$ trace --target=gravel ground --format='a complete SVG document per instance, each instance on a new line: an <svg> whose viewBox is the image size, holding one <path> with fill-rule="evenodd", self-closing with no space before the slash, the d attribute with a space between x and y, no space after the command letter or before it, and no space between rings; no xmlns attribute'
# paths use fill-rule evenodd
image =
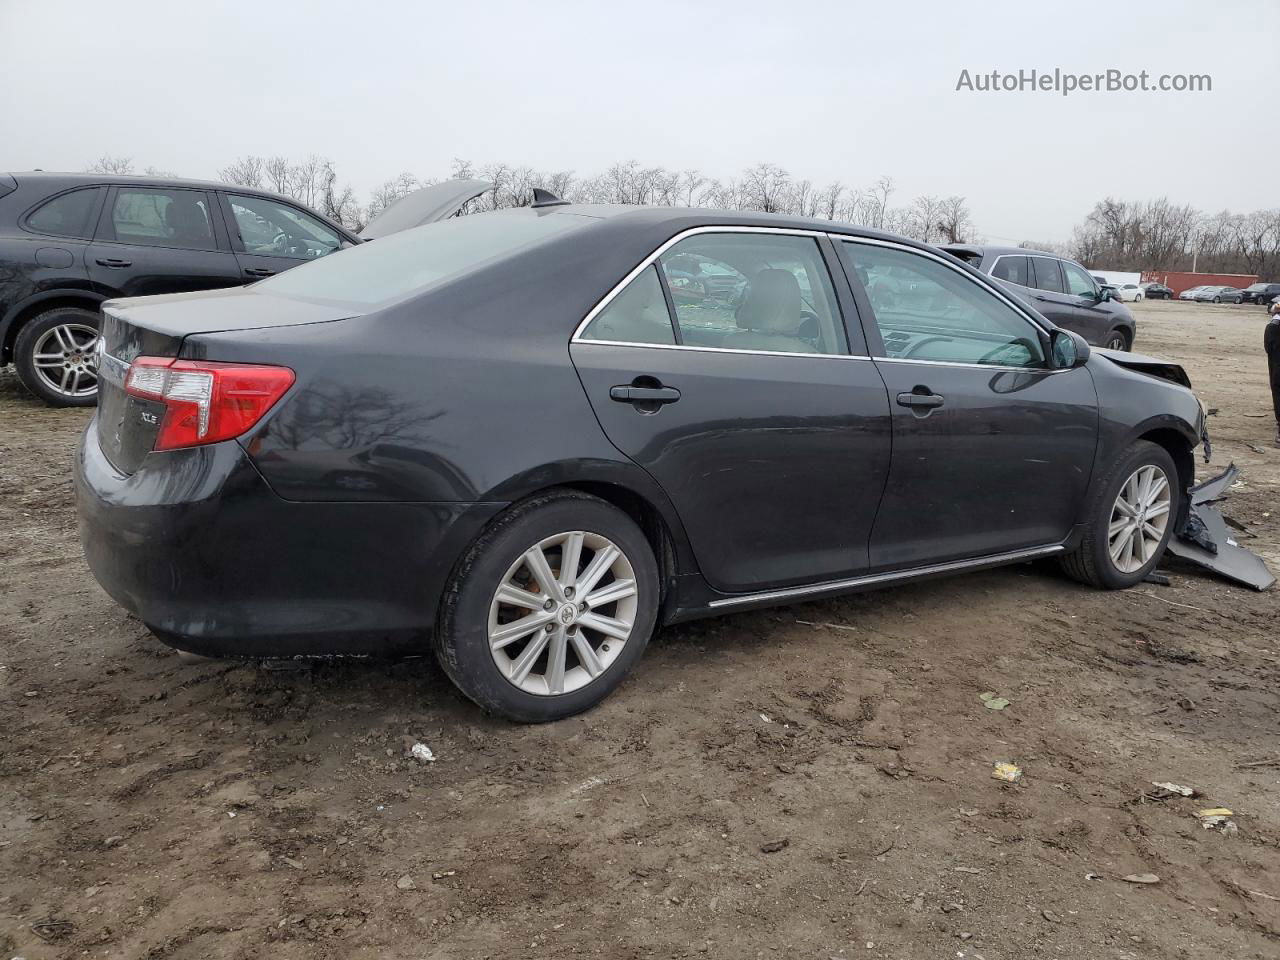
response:
<svg viewBox="0 0 1280 960"><path fill-rule="evenodd" d="M38 406L6 371L0 374L0 948L4 957L237 958L719 957L734 958L1274 958L1280 955L1280 602L1175 565L1170 588L1148 585L1123 593L1095 593L1033 565L665 629L630 680L598 710L557 724L525 729L487 718L457 695L430 661L326 663L286 670L184 657L165 648L98 590L80 556L67 463L88 412ZM1142 303L1138 349L1184 362L1210 408L1216 471L1232 459L1245 471L1226 511L1248 529L1239 536L1280 570L1280 449L1273 447L1258 308ZM1202 829L1195 810L1229 806L1235 832ZM1010 759L1026 771L1017 786L991 779L992 763ZM1151 781L1186 783L1202 797L1162 796ZM438 758L426 765L405 754L420 739ZM983 707L984 690L1012 701L1002 712Z"/></svg>

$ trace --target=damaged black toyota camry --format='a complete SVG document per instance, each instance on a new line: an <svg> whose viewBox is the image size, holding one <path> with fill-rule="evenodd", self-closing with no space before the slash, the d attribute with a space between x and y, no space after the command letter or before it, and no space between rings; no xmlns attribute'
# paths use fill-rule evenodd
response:
<svg viewBox="0 0 1280 960"><path fill-rule="evenodd" d="M1103 589L1142 582L1186 519L1205 415L1180 367L1136 355L1092 349L966 264L928 245L841 224L738 212L570 205L542 195L532 208L465 216L388 235L242 289L113 301L103 307L100 407L77 452L77 491L85 553L100 584L168 644L201 654L257 657L434 652L458 688L485 709L521 721L546 721L590 708L621 683L658 625L1056 555L1069 576Z"/></svg>

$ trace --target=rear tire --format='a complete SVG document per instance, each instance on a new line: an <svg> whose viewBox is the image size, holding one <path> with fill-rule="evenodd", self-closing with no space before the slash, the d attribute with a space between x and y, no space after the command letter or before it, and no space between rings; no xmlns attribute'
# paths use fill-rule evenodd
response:
<svg viewBox="0 0 1280 960"><path fill-rule="evenodd" d="M55 307L25 321L14 342L14 363L20 380L32 394L52 406L93 406L97 400L96 356L93 352L99 328L99 315L95 312L77 307Z"/></svg>
<svg viewBox="0 0 1280 960"><path fill-rule="evenodd" d="M625 513L603 500L578 492L566 491L537 496L514 506L486 529L460 560L445 591L435 637L436 654L444 671L464 694L487 711L518 722L539 723L571 716L595 706L618 686L642 654L656 623L660 584L655 556L643 533ZM566 557L578 552L573 574L567 576ZM521 619L532 625L526 633L512 628ZM591 584L595 565L607 571ZM540 556L547 566L538 571Z"/></svg>
<svg viewBox="0 0 1280 960"><path fill-rule="evenodd" d="M1124 452L1107 475L1098 484L1090 500L1085 534L1075 550L1060 559L1061 567L1073 579L1100 589L1125 589L1143 581L1159 564L1180 513L1183 497L1174 460L1165 449L1149 441L1137 441ZM1166 485L1154 494L1149 504L1143 505L1143 478L1154 478L1149 490L1155 490L1159 477ZM1126 549L1123 537L1126 531L1137 531L1142 537L1141 545L1129 538L1133 548ZM1128 515L1136 504L1136 516ZM1158 538L1153 535L1152 528L1161 534Z"/></svg>

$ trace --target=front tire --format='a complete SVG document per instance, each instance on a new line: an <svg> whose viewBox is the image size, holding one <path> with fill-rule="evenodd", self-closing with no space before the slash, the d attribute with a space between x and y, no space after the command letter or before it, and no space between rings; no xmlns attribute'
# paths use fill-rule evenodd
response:
<svg viewBox="0 0 1280 960"><path fill-rule="evenodd" d="M99 314L77 307L57 307L36 315L21 327L14 344L14 361L20 380L31 393L52 406L91 406L97 402L98 386L96 348L99 326Z"/></svg>
<svg viewBox="0 0 1280 960"><path fill-rule="evenodd" d="M437 656L445 672L464 694L487 711L518 722L539 723L568 717L595 706L618 686L642 654L656 623L660 582L654 555L643 533L627 515L604 500L568 491L539 496L517 505L489 526L460 560L443 598L435 640Z"/></svg>
<svg viewBox="0 0 1280 960"><path fill-rule="evenodd" d="M1183 494L1178 485L1178 474L1172 458L1164 448L1148 441L1137 441L1125 451L1108 475L1099 483L1090 502L1085 534L1075 550L1061 559L1062 569L1075 580L1101 589L1125 589L1143 581L1159 564L1178 518Z"/></svg>
<svg viewBox="0 0 1280 960"><path fill-rule="evenodd" d="M1109 334L1104 344L1105 348L1118 351L1127 351L1129 348L1128 336L1123 331L1117 328Z"/></svg>

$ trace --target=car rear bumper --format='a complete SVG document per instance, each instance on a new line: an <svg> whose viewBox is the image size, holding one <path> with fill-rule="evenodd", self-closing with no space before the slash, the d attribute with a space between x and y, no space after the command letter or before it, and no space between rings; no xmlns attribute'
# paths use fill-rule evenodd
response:
<svg viewBox="0 0 1280 960"><path fill-rule="evenodd" d="M103 589L172 646L206 655L266 657L424 652L440 597L458 554L503 504L286 501L272 492L236 441L149 455L137 472L127 476L116 470L99 447L95 421L82 438L75 459L75 484L82 542L90 568Z"/></svg>

